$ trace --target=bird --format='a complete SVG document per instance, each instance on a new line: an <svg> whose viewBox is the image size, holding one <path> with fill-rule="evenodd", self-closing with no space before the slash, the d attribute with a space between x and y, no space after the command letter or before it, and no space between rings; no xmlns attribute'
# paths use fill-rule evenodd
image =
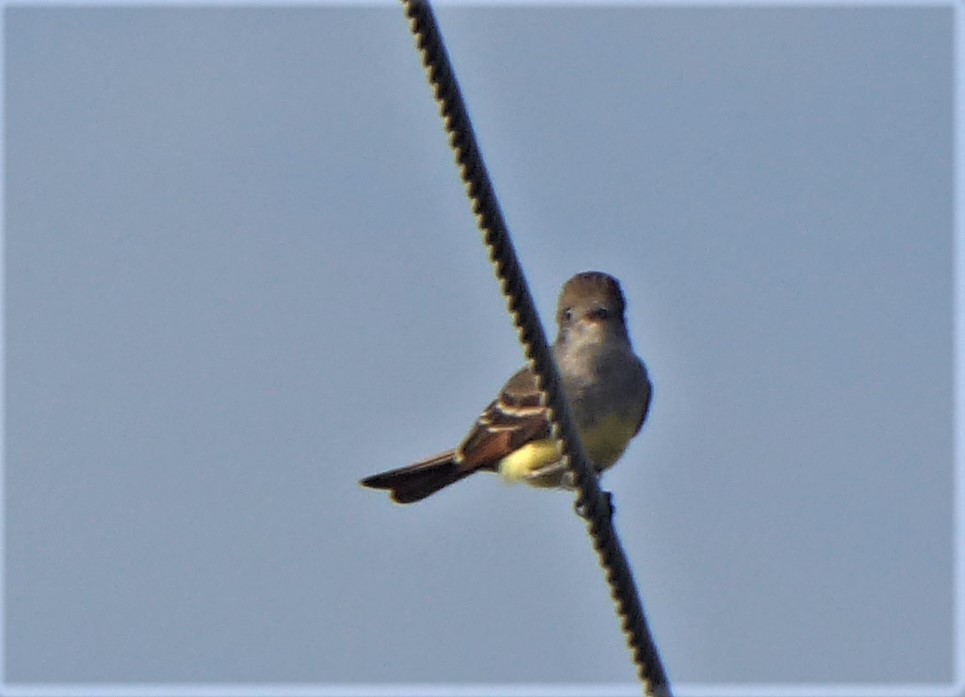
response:
<svg viewBox="0 0 965 697"><path fill-rule="evenodd" d="M586 453L597 475L612 466L622 455L632 438L641 431L650 409L653 389L645 363L634 352L626 325L626 302L618 279L597 270L574 275L563 286L558 299L556 318L558 332L551 349L561 377L561 384ZM509 483L523 482L534 487L572 489L573 484L562 459L560 441L551 437L551 426L532 368L524 367L508 380L496 398L481 413L459 446L410 465L374 474L359 481L363 487L388 491L392 500L403 505L419 501L477 472L496 472Z"/></svg>

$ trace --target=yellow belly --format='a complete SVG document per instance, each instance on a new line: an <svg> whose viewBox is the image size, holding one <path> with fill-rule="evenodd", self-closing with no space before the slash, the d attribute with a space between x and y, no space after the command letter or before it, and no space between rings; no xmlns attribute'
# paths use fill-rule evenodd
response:
<svg viewBox="0 0 965 697"><path fill-rule="evenodd" d="M637 424L635 420L621 419L617 416L612 416L599 421L590 428L581 431L581 439L587 454L598 470L606 469L615 463L623 453L636 430ZM508 482L528 481L533 473L554 464L560 460L559 442L548 439L530 442L503 458L499 464L499 472ZM543 482L529 481L529 483L553 486L559 483L551 481Z"/></svg>

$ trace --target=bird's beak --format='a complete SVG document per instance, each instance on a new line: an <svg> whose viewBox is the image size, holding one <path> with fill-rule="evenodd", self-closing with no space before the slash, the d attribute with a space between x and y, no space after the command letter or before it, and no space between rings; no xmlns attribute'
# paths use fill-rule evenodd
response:
<svg viewBox="0 0 965 697"><path fill-rule="evenodd" d="M592 322L603 322L610 318L611 314L608 308L604 306L596 306L589 310L584 316L584 318Z"/></svg>

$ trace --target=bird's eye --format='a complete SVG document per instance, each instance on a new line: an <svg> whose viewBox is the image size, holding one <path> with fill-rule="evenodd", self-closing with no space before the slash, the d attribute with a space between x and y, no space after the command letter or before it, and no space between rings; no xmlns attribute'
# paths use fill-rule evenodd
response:
<svg viewBox="0 0 965 697"><path fill-rule="evenodd" d="M568 322L572 321L573 317L573 312L571 308L568 308L563 311L562 316L564 321Z"/></svg>

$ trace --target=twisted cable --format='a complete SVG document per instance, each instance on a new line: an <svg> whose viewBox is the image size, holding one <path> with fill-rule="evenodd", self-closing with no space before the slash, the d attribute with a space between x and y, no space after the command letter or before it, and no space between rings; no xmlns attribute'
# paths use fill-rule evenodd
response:
<svg viewBox="0 0 965 697"><path fill-rule="evenodd" d="M603 569L645 694L657 697L672 697L667 677L651 635L631 570L613 526L610 497L602 492L578 435L560 386L560 377L486 168L434 14L428 0L402 0L403 5L442 118L474 214L527 360L532 367L549 412L553 435L561 441L563 457L572 476L576 492L576 508L586 521L593 545Z"/></svg>

